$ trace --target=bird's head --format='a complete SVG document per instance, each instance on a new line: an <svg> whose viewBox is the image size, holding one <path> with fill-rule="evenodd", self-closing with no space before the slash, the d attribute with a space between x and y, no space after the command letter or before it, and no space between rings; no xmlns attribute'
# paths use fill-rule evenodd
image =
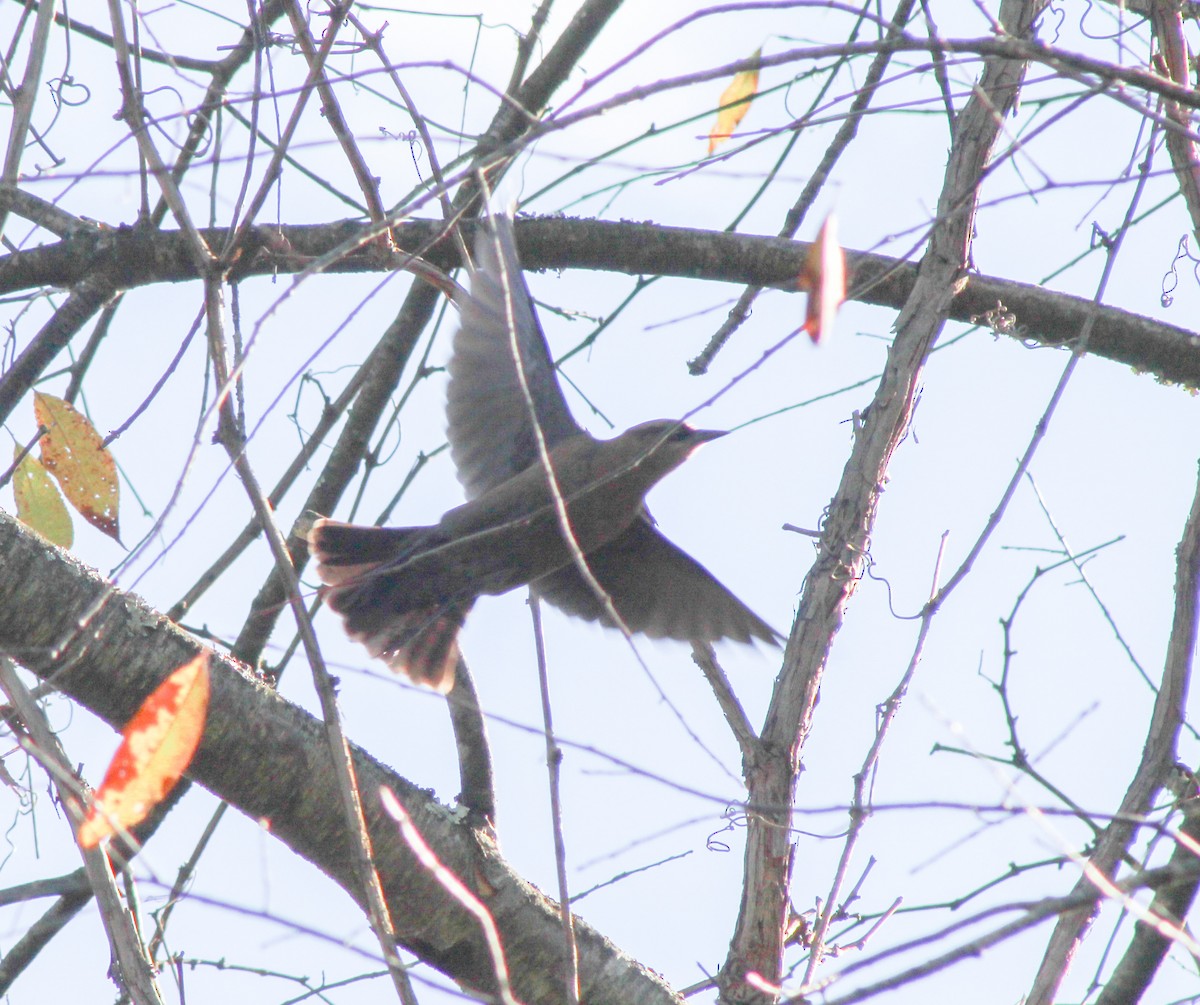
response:
<svg viewBox="0 0 1200 1005"><path fill-rule="evenodd" d="M703 444L726 435L724 431L698 429L678 420L659 419L642 423L632 427L607 443L611 452L610 465L638 470L648 487L682 464L694 450Z"/></svg>

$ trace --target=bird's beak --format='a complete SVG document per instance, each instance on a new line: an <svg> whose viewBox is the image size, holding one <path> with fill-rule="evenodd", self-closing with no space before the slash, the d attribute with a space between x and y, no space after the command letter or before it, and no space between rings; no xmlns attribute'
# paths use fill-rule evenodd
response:
<svg viewBox="0 0 1200 1005"><path fill-rule="evenodd" d="M727 435L727 431L697 429L692 431L691 435L697 445L703 444Z"/></svg>

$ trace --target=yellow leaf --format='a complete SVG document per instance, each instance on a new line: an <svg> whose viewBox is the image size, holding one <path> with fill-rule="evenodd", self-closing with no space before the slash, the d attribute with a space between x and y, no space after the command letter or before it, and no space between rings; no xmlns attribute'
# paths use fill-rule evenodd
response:
<svg viewBox="0 0 1200 1005"><path fill-rule="evenodd" d="M709 135L708 155L712 154L718 145L729 139L749 110L751 101L757 92L759 75L758 63L762 52L761 46L751 57L755 64L753 69L737 72L722 94L719 102L717 119Z"/></svg>
<svg viewBox="0 0 1200 1005"><path fill-rule="evenodd" d="M79 843L85 848L95 847L101 839L140 823L174 786L191 761L203 733L206 720L210 686L207 653L202 653L175 671L151 693L123 730L123 741L115 754L78 834Z"/></svg>
<svg viewBox="0 0 1200 1005"><path fill-rule="evenodd" d="M109 536L119 541L118 518L119 491L115 463L110 453L102 445L102 439L89 420L64 400L41 392L34 392L35 415L39 424L48 430L41 440L41 460L46 469L57 479L68 502L89 522Z"/></svg>
<svg viewBox="0 0 1200 1005"><path fill-rule="evenodd" d="M13 489L18 519L47 538L51 542L64 548L70 548L73 542L73 528L70 516L59 491L41 463L32 453L27 453L18 464L13 477ZM21 448L14 448L14 457L20 454Z"/></svg>
<svg viewBox="0 0 1200 1005"><path fill-rule="evenodd" d="M803 267L797 279L797 286L809 294L804 329L816 344L832 333L836 312L845 299L846 285L846 266L844 252L837 240L835 215L831 213L824 222L817 238L811 246Z"/></svg>

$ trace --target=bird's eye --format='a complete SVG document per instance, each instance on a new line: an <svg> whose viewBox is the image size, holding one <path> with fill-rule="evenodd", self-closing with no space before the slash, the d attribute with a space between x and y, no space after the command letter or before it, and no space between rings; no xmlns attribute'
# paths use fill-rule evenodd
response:
<svg viewBox="0 0 1200 1005"><path fill-rule="evenodd" d="M692 431L687 425L680 425L675 428L671 434L670 439L677 442L689 441Z"/></svg>

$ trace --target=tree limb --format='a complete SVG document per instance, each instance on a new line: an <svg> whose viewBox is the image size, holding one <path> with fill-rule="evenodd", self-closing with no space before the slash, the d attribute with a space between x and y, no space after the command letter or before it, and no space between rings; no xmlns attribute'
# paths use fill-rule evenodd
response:
<svg viewBox="0 0 1200 1005"><path fill-rule="evenodd" d="M562 1005L565 972L558 906L512 871L486 833L462 824L428 793L384 767L359 748L352 748L378 867L402 946L462 984L484 992L492 990L492 966L476 922L417 863L377 800L378 789L385 784L400 798L437 855L490 909L502 936L517 996L526 1005ZM117 590L97 573L49 544L4 513L0 515L0 648L117 728L123 725L158 682L202 647L192 638L134 596ZM190 777L252 818L270 822L269 832L336 881L361 904L350 846L322 724L257 680L234 661L214 653L209 717L205 734L189 772ZM590 1005L678 1005L679 998L659 979L577 918L581 992Z"/></svg>
<svg viewBox="0 0 1200 1005"><path fill-rule="evenodd" d="M810 248L809 242L636 223L550 217L526 217L515 222L523 265L530 270L580 268L640 275L661 275L765 286L791 292ZM1173 383L1200 388L1200 339L1193 330L1169 324L1037 285L968 273L948 307L949 319L990 326L995 332L1031 344L1053 347L1069 344L1093 309L1098 311L1088 351ZM70 286L94 274L118 289L197 279L180 233L123 230L84 231L67 240L0 257L0 296L45 286ZM321 256L369 229L363 222L346 220L307 226L273 226L271 236L262 231L231 272L234 279L297 273ZM848 266L853 277L848 299L896 309L902 308L915 286L919 265L887 256L847 251ZM442 221L408 221L392 228L397 249L404 254L418 253L446 271L461 263L449 240L430 247L430 242L445 229ZM378 272L394 268L399 257L381 255L376 247L365 245L327 270L336 273ZM210 231L201 230L207 241L216 239Z"/></svg>

